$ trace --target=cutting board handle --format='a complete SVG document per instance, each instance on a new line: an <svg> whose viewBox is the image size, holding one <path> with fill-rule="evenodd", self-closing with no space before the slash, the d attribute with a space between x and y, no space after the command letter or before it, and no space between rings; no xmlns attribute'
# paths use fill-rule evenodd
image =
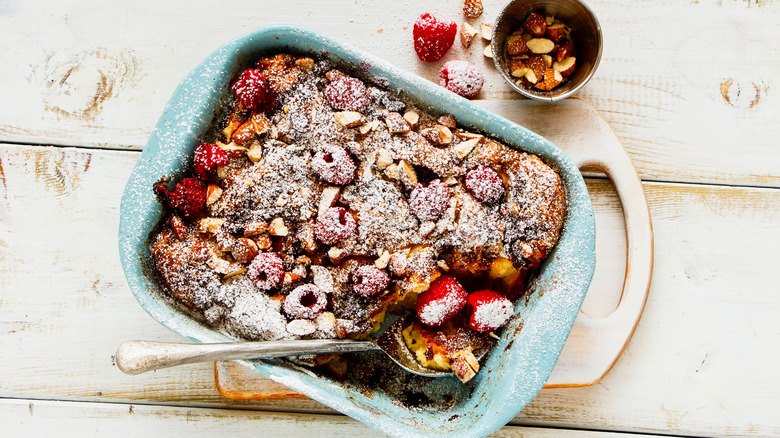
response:
<svg viewBox="0 0 780 438"><path fill-rule="evenodd" d="M587 147L569 144L565 149L580 169L593 168L603 171L615 187L622 207L626 229L627 247L626 271L622 294L618 305L614 312L605 318L596 319L581 311L576 320L574 328L548 381L545 388L587 386L597 383L608 373L628 344L641 317L648 296L653 266L653 234L651 216L641 181L629 157L617 137L604 136L600 142L588 142Z"/></svg>

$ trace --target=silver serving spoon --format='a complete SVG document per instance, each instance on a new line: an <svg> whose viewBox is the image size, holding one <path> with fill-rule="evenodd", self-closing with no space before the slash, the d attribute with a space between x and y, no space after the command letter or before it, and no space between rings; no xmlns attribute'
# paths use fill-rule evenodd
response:
<svg viewBox="0 0 780 438"><path fill-rule="evenodd" d="M322 339L219 343L205 344L181 343L170 343L150 341L129 341L120 345L115 356L116 366L125 373L133 375L153 370L197 362L248 359L263 359L317 353L342 353L364 351L383 351L397 364L409 372L423 376L436 377L448 375L453 373L422 367L404 342L401 332L405 327L406 318L395 322L375 340ZM486 348L474 353L478 360L488 350Z"/></svg>

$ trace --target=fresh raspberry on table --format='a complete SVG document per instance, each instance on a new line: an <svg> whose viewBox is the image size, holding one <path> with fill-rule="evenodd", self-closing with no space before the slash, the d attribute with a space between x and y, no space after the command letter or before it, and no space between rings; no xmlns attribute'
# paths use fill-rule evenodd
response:
<svg viewBox="0 0 780 438"><path fill-rule="evenodd" d="M458 60L446 62L442 67L439 74L439 85L465 98L474 98L480 91L484 83L484 77L477 67L477 66L466 61Z"/></svg>
<svg viewBox="0 0 780 438"><path fill-rule="evenodd" d="M423 324L432 327L440 326L458 314L466 304L468 294L455 278L447 276L439 276L430 286L426 291L421 292L418 296L416 303L416 310L418 318Z"/></svg>
<svg viewBox="0 0 780 438"><path fill-rule="evenodd" d="M272 92L264 76L257 69L247 69L242 72L237 80L232 86L232 90L240 102L246 109L254 111L262 111L268 108L273 100Z"/></svg>
<svg viewBox="0 0 780 438"><path fill-rule="evenodd" d="M226 166L229 162L229 158L226 152L214 144L206 143L202 143L195 149L193 163L195 172L203 181L208 181L214 178L218 166Z"/></svg>
<svg viewBox="0 0 780 438"><path fill-rule="evenodd" d="M207 185L199 179L193 177L189 177L182 180L176 184L173 191L169 191L165 185L161 182L155 183L154 188L155 192L166 202L169 207L179 210L185 218L190 219L195 218L205 207L206 203Z"/></svg>
<svg viewBox="0 0 780 438"><path fill-rule="evenodd" d="M467 190L477 199L485 203L492 203L497 201L503 196L505 189L501 178L496 171L489 167L481 165L467 172L465 179L465 185Z"/></svg>
<svg viewBox="0 0 780 438"><path fill-rule="evenodd" d="M313 284L305 284L294 289L285 299L282 305L282 309L287 316L294 319L312 319L324 311L327 305L327 296L323 291Z"/></svg>
<svg viewBox="0 0 780 438"><path fill-rule="evenodd" d="M385 271L372 265L365 265L356 269L352 275L353 289L357 294L367 297L377 295L386 288L390 282L390 278Z"/></svg>
<svg viewBox="0 0 780 438"><path fill-rule="evenodd" d="M441 21L429 13L424 13L414 23L413 30L414 48L420 60L427 62L433 62L442 58L453 44L457 33L457 24L454 22Z"/></svg>
<svg viewBox="0 0 780 438"><path fill-rule="evenodd" d="M350 237L355 231L357 225L353 216L343 208L339 207L331 207L318 216L315 227L315 236L317 240L326 245L334 245L341 241Z"/></svg>
<svg viewBox="0 0 780 438"><path fill-rule="evenodd" d="M409 206L412 212L422 221L429 221L438 219L448 207L450 198L449 188L439 180L435 180L425 183L425 182L417 184L410 194L409 201Z"/></svg>
<svg viewBox="0 0 780 438"><path fill-rule="evenodd" d="M338 75L328 84L324 91L324 95L327 100L334 109L346 111L362 111L370 103L370 98L368 90L364 83L359 79L344 75Z"/></svg>
<svg viewBox="0 0 780 438"><path fill-rule="evenodd" d="M355 175L356 167L346 150L338 146L330 145L324 145L315 155L312 159L311 164L313 170L324 180L332 184L341 185L345 185L352 181Z"/></svg>
<svg viewBox="0 0 780 438"><path fill-rule="evenodd" d="M513 315L514 311L511 301L499 293L491 290L481 290L469 294L467 298L467 304L471 314L469 320L469 325L471 329L480 332L490 332L495 330L504 325L509 319Z"/></svg>
<svg viewBox="0 0 780 438"><path fill-rule="evenodd" d="M284 276L284 271L283 262L277 253L261 253L254 257L248 266L246 274L255 284L260 289L266 291L276 288L282 283Z"/></svg>

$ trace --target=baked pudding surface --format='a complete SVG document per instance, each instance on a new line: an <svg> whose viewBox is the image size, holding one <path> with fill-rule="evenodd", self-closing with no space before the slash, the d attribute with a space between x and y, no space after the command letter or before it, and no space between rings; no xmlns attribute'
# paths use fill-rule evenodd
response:
<svg viewBox="0 0 780 438"><path fill-rule="evenodd" d="M560 176L538 157L508 147L482 133L468 131L449 115L431 115L389 91L333 68L331 63L282 54L258 60L254 70L262 79L263 87L253 75L240 88L243 73L231 84L236 97L220 117L217 130L207 140L220 151L198 155L199 145L193 165L192 187L176 196L182 181L161 182L156 189L169 210L151 237L150 248L157 274L168 292L197 318L239 339L268 340L302 337L365 337L377 330L387 313L414 312L418 297L442 276L455 278L469 293L484 289L494 290L513 302L522 297L528 281L555 244L562 226L567 202ZM456 333L471 332L466 314L475 310L466 304L449 325L459 322ZM200 210L179 199L191 193L204 198ZM332 372L344 366L328 359ZM442 323L424 329L442 332ZM245 93L254 86L263 92Z"/></svg>

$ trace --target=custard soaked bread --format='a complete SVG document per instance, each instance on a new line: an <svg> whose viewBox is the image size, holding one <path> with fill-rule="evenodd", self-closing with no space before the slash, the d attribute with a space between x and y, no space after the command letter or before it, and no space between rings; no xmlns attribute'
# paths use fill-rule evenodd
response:
<svg viewBox="0 0 780 438"><path fill-rule="evenodd" d="M177 181L162 181L154 186L168 213L151 237L151 252L159 278L171 295L193 314L213 326L242 339L366 337L376 330L387 313L418 313L417 343L454 333L459 341L436 341L443 345L458 345L457 355L471 348L469 339L482 339L512 315L511 303L524 293L527 280L551 250L561 230L567 201L559 175L539 158L510 148L485 136L461 128L451 115L435 117L382 89L333 68L331 63L282 54L258 60L256 66L241 73L230 86L234 99L219 120L219 130L195 149L190 175ZM436 347L438 367L451 367L456 350ZM486 290L494 294L471 299L472 294ZM444 286L430 287L440 277Z"/></svg>

